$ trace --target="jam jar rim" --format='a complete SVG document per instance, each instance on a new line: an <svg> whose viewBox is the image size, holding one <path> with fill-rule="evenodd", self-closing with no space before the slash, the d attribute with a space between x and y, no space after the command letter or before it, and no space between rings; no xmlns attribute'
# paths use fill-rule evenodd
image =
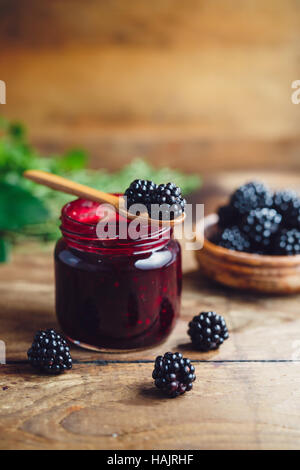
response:
<svg viewBox="0 0 300 470"><path fill-rule="evenodd" d="M136 239L129 239L131 238L122 239L117 236L105 238L99 238L95 232L95 228L98 222L83 222L69 215L67 211L72 205L86 202L87 200L80 198L68 202L62 207L60 219L61 221L60 229L64 238L71 247L87 251L96 251L103 250L107 251L109 249L113 252L115 248L127 250L130 247L139 247L139 250L146 251L151 247L158 247L167 243L172 239L173 231L173 227L162 226L158 227L158 230L151 234L146 234ZM76 231L76 227L87 228L87 232ZM72 225L72 231L68 225L68 220ZM116 195L121 196L121 194Z"/></svg>

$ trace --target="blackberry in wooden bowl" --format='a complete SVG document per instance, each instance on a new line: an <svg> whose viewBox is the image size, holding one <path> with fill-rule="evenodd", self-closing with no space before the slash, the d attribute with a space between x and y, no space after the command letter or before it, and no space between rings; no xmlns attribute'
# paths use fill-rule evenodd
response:
<svg viewBox="0 0 300 470"><path fill-rule="evenodd" d="M204 235L196 235L203 244L203 248L196 251L196 256L201 272L209 278L228 286L240 289L258 292L280 294L286 294L300 292L300 235L299 231L300 209L300 199L295 193L288 190L279 192L273 194L260 183L242 185L243 190L236 190L234 194L238 194L238 198L231 196L227 209L219 210L219 215L212 214L204 218ZM232 200L235 204L232 211Z"/></svg>

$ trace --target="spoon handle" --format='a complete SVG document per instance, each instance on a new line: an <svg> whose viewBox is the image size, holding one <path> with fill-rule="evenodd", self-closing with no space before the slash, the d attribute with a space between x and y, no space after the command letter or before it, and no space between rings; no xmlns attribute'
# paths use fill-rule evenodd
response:
<svg viewBox="0 0 300 470"><path fill-rule="evenodd" d="M97 202L101 203L108 203L112 205L117 208L118 207L119 199L118 197L89 187L69 180L63 177L39 170L28 170L24 172L24 177L33 181L40 184L47 186L55 190Z"/></svg>

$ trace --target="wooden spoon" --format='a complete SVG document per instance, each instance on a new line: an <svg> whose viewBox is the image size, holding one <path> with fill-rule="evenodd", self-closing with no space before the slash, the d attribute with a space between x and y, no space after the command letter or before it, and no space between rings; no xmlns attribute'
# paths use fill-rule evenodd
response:
<svg viewBox="0 0 300 470"><path fill-rule="evenodd" d="M165 220L161 221L150 218L147 212L143 213L138 216L127 211L125 204L125 200L123 198L74 182L63 177L39 170L28 170L23 173L26 178L49 187L55 190L59 191L79 197L101 203L107 203L113 206L118 213L127 218L133 219L138 217L141 222L147 222L148 224L152 221L161 225L170 225L172 226L183 222L185 218L185 213L173 220Z"/></svg>

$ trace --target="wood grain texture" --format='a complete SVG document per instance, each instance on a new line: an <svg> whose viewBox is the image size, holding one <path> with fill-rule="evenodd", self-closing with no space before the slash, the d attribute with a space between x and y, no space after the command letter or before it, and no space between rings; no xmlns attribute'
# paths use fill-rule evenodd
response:
<svg viewBox="0 0 300 470"><path fill-rule="evenodd" d="M199 360L213 360L217 361L230 360L291 360L297 352L300 325L299 296L271 298L248 293L240 293L211 283L202 277L198 271L193 252L184 254L185 268L181 317L172 335L164 344L143 351L113 354L92 352L74 348L72 354L75 359L88 362L96 360L105 361L151 360L163 350L181 350L189 357ZM52 253L39 253L32 262L32 254L38 250L38 246L26 246L27 253L15 253L15 260L10 264L0 268L0 306L1 338L6 344L8 361L24 361L34 333L38 328L58 327L54 310L54 294ZM195 313L208 310L215 310L225 316L231 335L231 340L226 342L219 350L205 354L193 351L186 332L188 322ZM271 340L266 342L266 333ZM283 336L289 341L282 341Z"/></svg>
<svg viewBox="0 0 300 470"><path fill-rule="evenodd" d="M93 0L84 4L80 1L58 0L42 3L37 0L30 0L24 4L18 0L3 0L0 4L0 63L1 79L7 82L7 103L0 111L10 118L23 119L29 126L32 139L44 152L58 151L73 145L85 147L91 152L93 167L117 168L134 157L142 155L159 165L169 164L190 171L207 172L217 169L286 167L300 169L299 157L300 145L298 127L300 107L291 103L291 83L299 77L299 26L300 6L298 1L262 0L217 0L213 2L194 0L187 2L165 0L145 1L133 0L129 5L123 0L104 2Z"/></svg>
<svg viewBox="0 0 300 470"><path fill-rule="evenodd" d="M195 261L191 260L190 266L195 266L184 275L183 297L181 318L169 340L163 345L164 350L182 349L188 356L198 359L229 360L258 360L291 359L299 336L300 321L299 296L271 298L247 293L240 293L209 283L198 273ZM34 263L30 262L32 250L36 251L37 247L27 247L30 254L16 253L14 263L0 268L1 281L0 283L1 339L7 343L7 359L13 361L26 360L26 352L32 340L33 333L39 328L57 326L54 309L54 295L52 253L37 255ZM224 315L232 335L231 341L227 341L219 351L203 354L193 351L186 333L187 323L195 313L206 310L215 310ZM73 353L74 358L86 361L97 360L125 360L152 359L161 352L162 346L158 346L144 351L114 354L89 352L74 348ZM271 343L265 340L266 332L271 337ZM282 337L288 338L288 341L282 341Z"/></svg>
<svg viewBox="0 0 300 470"><path fill-rule="evenodd" d="M299 449L300 435L299 423L300 417L298 402L300 398L299 379L299 364L215 364L196 364L197 379L193 391L175 400L162 398L152 385L152 364L136 364L97 366L76 366L70 373L54 378L34 376L28 366L6 366L0 377L0 449L194 449Z"/></svg>
<svg viewBox="0 0 300 470"><path fill-rule="evenodd" d="M90 0L88 5L83 5L80 0L52 0L41 3L37 0L28 0L25 5L18 0L1 0L1 23L0 38L7 45L14 44L18 47L21 43L29 47L52 46L62 46L78 42L87 45L98 44L135 45L153 47L163 47L181 45L194 45L199 41L209 44L232 46L239 42L243 45L254 46L263 42L271 46L277 45L286 40L293 41L294 33L298 26L297 15L299 5L297 1L287 0L284 5L280 0L244 0L242 4L237 0L206 2L202 0L190 0L184 4L179 0L154 0L150 3L145 1L132 0L129 4L123 0L113 0L106 2ZM56 19L56 28L52 29L52 24ZM73 37L76 30L77 36Z"/></svg>
<svg viewBox="0 0 300 470"><path fill-rule="evenodd" d="M98 353L72 348L74 367L70 372L56 378L35 375L26 361L26 352L31 343L33 334L38 328L57 327L54 310L54 297L52 248L28 244L15 250L12 263L0 266L0 339L5 341L7 349L7 365L0 366L0 448L7 449L223 449L300 449L299 380L300 352L299 333L300 329L299 294L288 297L278 297L239 292L211 283L201 276L192 252L184 251L182 315L170 338L162 345L142 351L117 354ZM179 350L195 362L197 377L193 391L175 400L161 398L153 386L151 376L154 357L168 350ZM186 333L187 323L194 314L207 310L215 310L225 317L231 336L217 352L201 353L193 350ZM246 179L246 175L231 175L221 174L206 183L197 198L210 210L237 184ZM269 175L268 181L297 187L299 183L296 176ZM180 427L180 433L173 432Z"/></svg>

